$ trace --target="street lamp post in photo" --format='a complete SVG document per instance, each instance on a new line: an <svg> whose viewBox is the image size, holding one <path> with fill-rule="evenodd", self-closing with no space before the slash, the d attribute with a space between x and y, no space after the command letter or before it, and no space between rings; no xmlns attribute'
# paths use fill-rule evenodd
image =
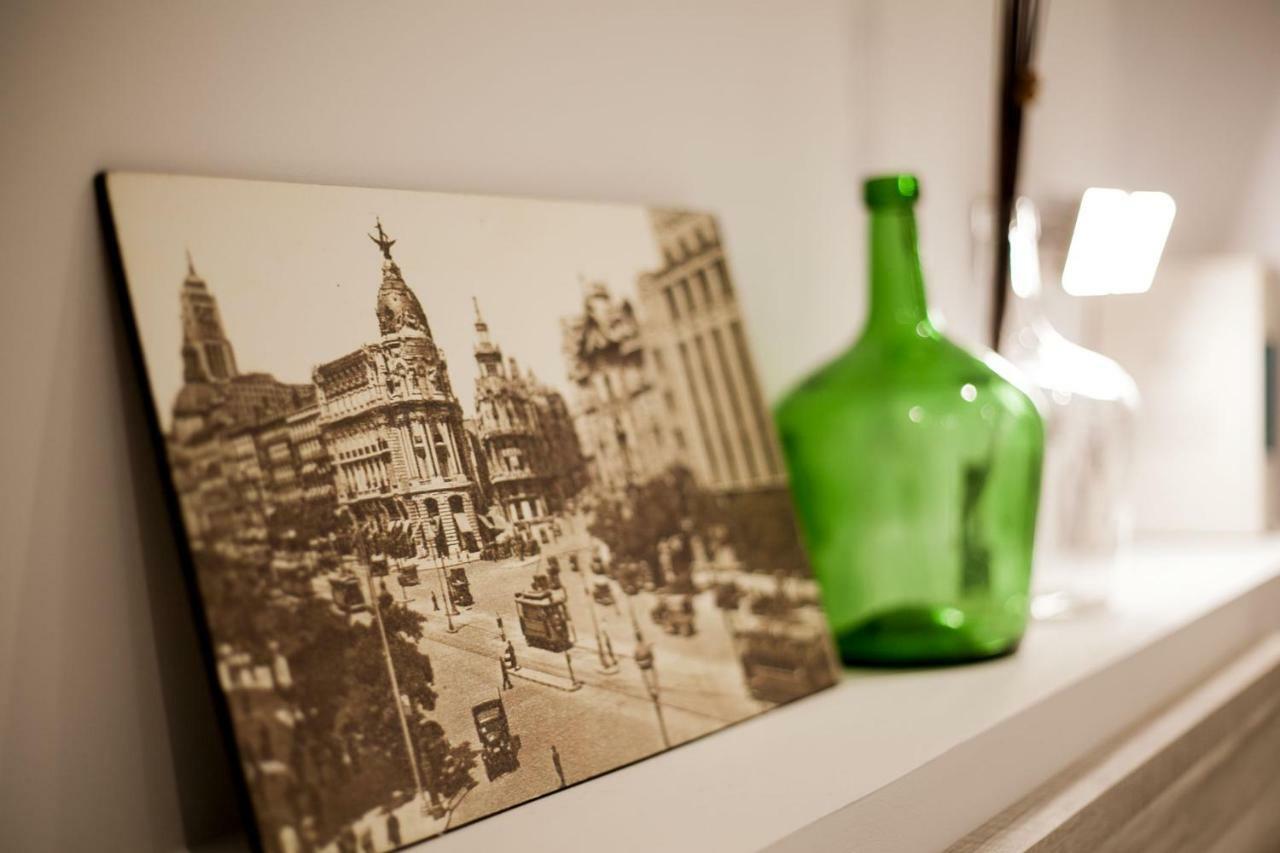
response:
<svg viewBox="0 0 1280 853"><path fill-rule="evenodd" d="M591 617L601 671L610 674L618 671L617 660L609 654L597 613L594 597L589 587L587 572L580 572L583 592Z"/></svg>
<svg viewBox="0 0 1280 853"><path fill-rule="evenodd" d="M434 543L428 540L426 533L426 524L425 521L422 529L423 543L430 560L434 561L442 598L444 599L444 610L446 617L448 633L455 633L457 630L452 617L458 613L452 601L445 578L444 561L439 555Z"/></svg>
<svg viewBox="0 0 1280 853"><path fill-rule="evenodd" d="M660 702L659 693L658 677L655 667L654 653L651 645L646 642L637 627L634 658L640 670L644 685L653 703L664 748L670 748L671 744Z"/></svg>
<svg viewBox="0 0 1280 853"><path fill-rule="evenodd" d="M392 699L400 726L413 779L417 798L422 801L422 808L425 813L429 805L402 700L395 668L382 617L380 598L374 588L371 561L372 547L367 535L348 514L348 520L352 525L357 553L364 564L366 586L373 611L392 693Z"/></svg>
<svg viewBox="0 0 1280 853"><path fill-rule="evenodd" d="M445 576L444 564L443 559L437 556L436 558L437 564L437 574L442 596L444 600L444 611L446 616L447 626L448 633L455 633L457 630L452 617L458 612L453 605L452 598L449 592Z"/></svg>

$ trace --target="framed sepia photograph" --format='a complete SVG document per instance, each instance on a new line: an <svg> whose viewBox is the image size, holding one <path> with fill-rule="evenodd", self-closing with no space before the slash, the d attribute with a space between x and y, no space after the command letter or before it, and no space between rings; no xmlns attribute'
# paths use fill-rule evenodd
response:
<svg viewBox="0 0 1280 853"><path fill-rule="evenodd" d="M836 674L826 623L796 528L784 467L752 361L719 227L713 216L684 210L112 172L99 178L98 189L207 659L251 818L251 841L271 853L394 850L683 744L833 684Z"/></svg>

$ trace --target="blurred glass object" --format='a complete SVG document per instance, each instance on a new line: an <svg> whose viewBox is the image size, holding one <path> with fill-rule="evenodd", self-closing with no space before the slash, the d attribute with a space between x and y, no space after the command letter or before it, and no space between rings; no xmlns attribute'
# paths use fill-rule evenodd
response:
<svg viewBox="0 0 1280 853"><path fill-rule="evenodd" d="M1046 425L1046 446L1040 515L1037 532L1032 612L1036 618L1061 618L1104 605L1110 596L1114 575L1130 542L1133 514L1130 470L1131 452L1139 396L1133 379L1117 362L1069 341L1053 328L1043 311L1039 251L1039 219L1034 205L1027 199L1018 200L1009 234L1010 266L1013 293L1001 351L1035 387Z"/></svg>
<svg viewBox="0 0 1280 853"><path fill-rule="evenodd" d="M1127 192L1119 189L1088 188L1082 198L1062 278L1063 290L1074 296L1144 293L1150 288L1176 212L1176 205L1171 196L1162 192Z"/></svg>
<svg viewBox="0 0 1280 853"><path fill-rule="evenodd" d="M802 382L781 402L777 416L799 514L841 656L846 663L896 665L952 662L996 656L1015 649L1025 629L1044 433L1035 405L1012 380L1008 364L994 355L981 359L946 339L931 321L926 304L913 209L918 193L915 177L902 175L868 180L864 192L870 212L870 305L863 334L851 348Z"/></svg>

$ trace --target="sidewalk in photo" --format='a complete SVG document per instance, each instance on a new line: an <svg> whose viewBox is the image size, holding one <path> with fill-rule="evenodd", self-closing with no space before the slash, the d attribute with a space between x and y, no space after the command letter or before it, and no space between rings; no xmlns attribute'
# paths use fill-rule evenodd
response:
<svg viewBox="0 0 1280 853"><path fill-rule="evenodd" d="M518 669L508 671L511 676L534 683L568 692L579 690L583 685L581 681L571 681L567 675L559 675L536 670L527 666L523 666Z"/></svg>

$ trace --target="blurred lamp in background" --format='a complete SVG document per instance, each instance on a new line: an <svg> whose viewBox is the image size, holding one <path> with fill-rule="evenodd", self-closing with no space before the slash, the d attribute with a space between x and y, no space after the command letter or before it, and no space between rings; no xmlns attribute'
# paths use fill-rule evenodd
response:
<svg viewBox="0 0 1280 853"><path fill-rule="evenodd" d="M1133 519L1130 454L1138 397L1133 379L1116 362L1066 339L1050 324L1043 309L1039 243L1039 218L1034 205L1026 198L1018 199L1008 237L1013 296L1000 350L1034 387L1046 426L1046 444L1032 590L1032 614L1038 618L1064 617L1107 603L1115 572L1130 541ZM1071 250L1074 256L1081 232L1078 224ZM1082 206L1080 221L1089 221Z"/></svg>
<svg viewBox="0 0 1280 853"><path fill-rule="evenodd" d="M1160 192L1128 192L1119 189L1090 188L1083 194L1062 278L1064 291L1075 296L1144 293L1150 288L1176 212L1175 202L1168 194Z"/></svg>

